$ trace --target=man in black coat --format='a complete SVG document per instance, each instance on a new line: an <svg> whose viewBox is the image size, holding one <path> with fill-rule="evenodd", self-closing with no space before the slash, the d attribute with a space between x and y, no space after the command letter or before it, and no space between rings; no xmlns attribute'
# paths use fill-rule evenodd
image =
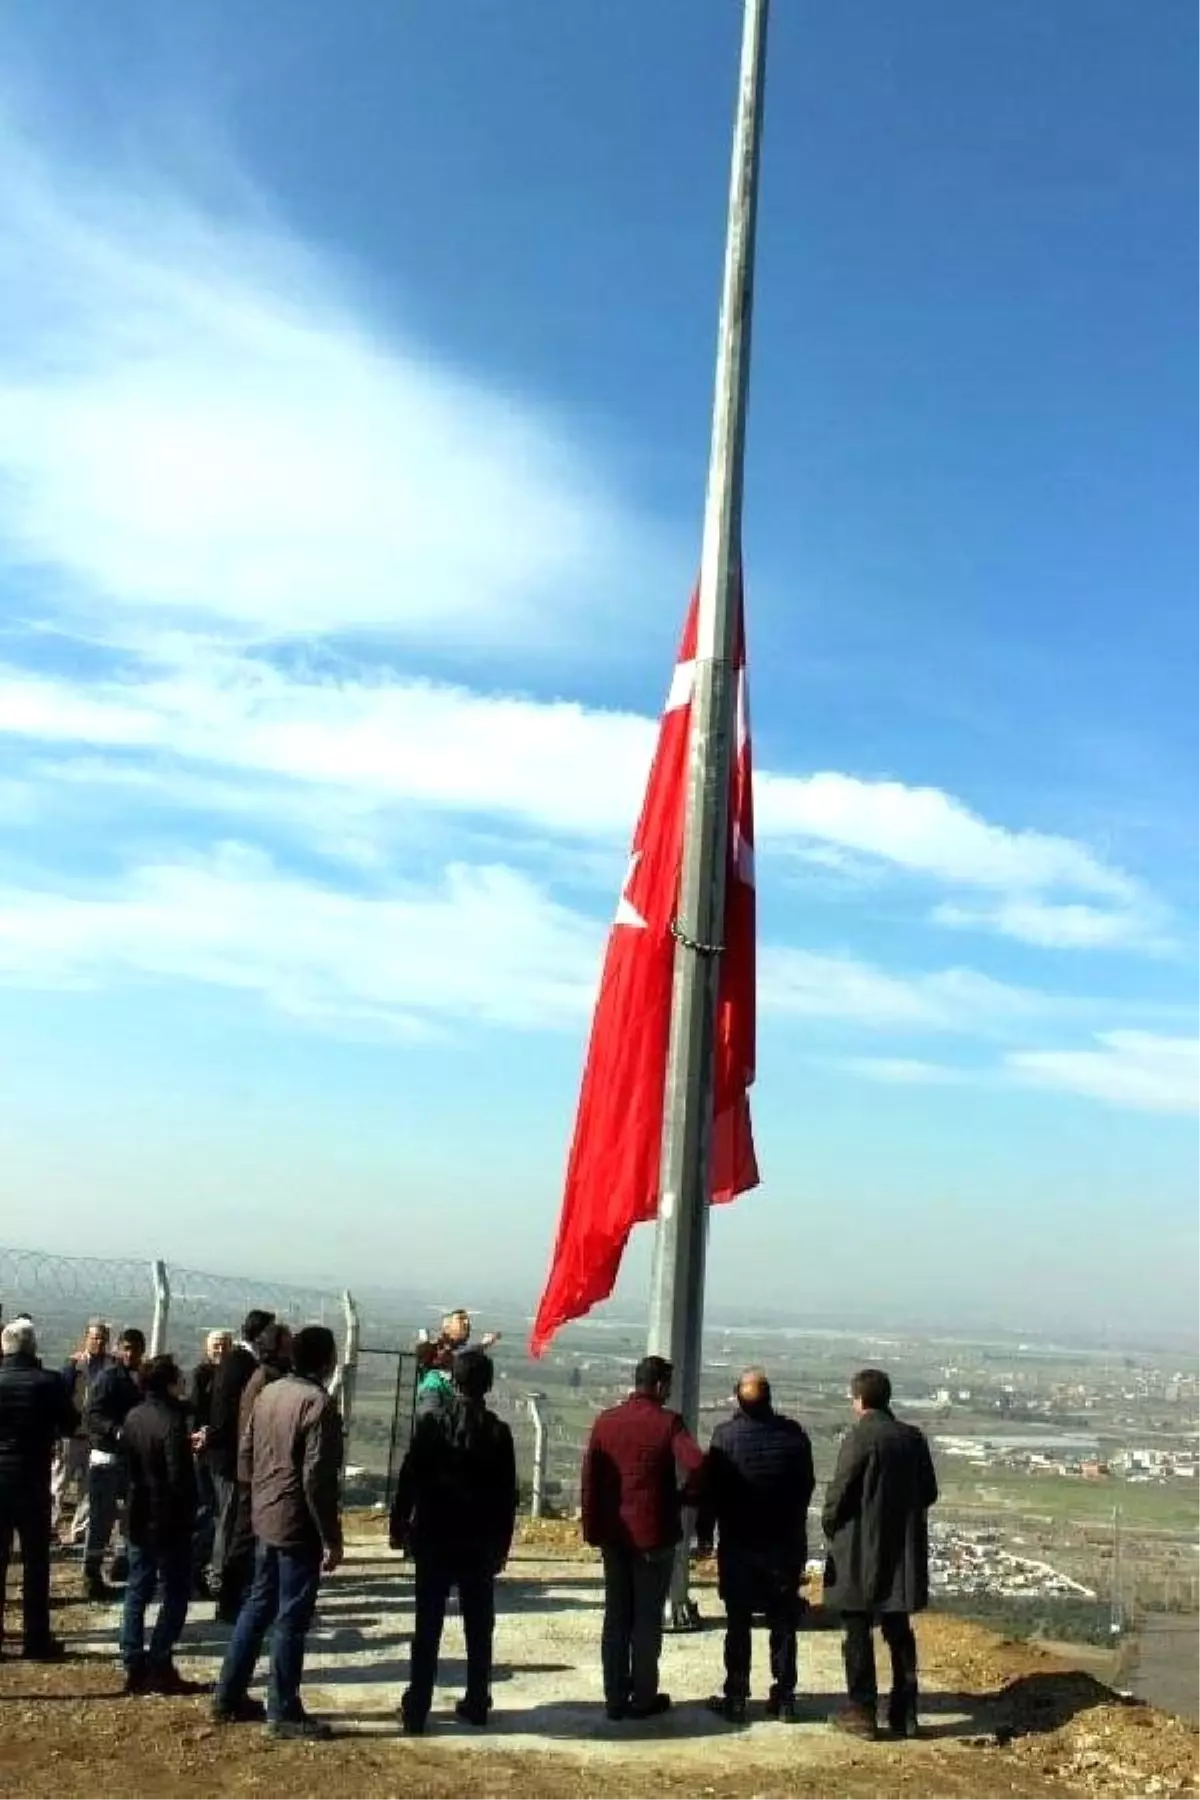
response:
<svg viewBox="0 0 1200 1800"><path fill-rule="evenodd" d="M147 1345L142 1330L132 1327L123 1331L118 1341L115 1361L99 1375L89 1392L85 1420L90 1447L88 1478L88 1514L84 1559L85 1590L89 1598L100 1602L111 1597L103 1578L103 1561L113 1534L117 1530L117 1547L113 1554L111 1576L117 1583L126 1577L128 1560L121 1530L127 1487L121 1435L126 1417L141 1398L139 1374Z"/></svg>
<svg viewBox="0 0 1200 1800"><path fill-rule="evenodd" d="M253 1308L244 1319L241 1338L221 1359L213 1379L205 1448L216 1497L216 1518L212 1558L212 1577L217 1590L217 1619L235 1624L242 1591L231 1591L222 1601L220 1586L233 1543L238 1507L239 1410L243 1391L258 1366L256 1339L276 1320L273 1312Z"/></svg>
<svg viewBox="0 0 1200 1800"><path fill-rule="evenodd" d="M769 1717L794 1719L797 1675L796 1639L802 1607L800 1587L807 1556L807 1514L815 1483L811 1443L800 1423L774 1410L769 1379L761 1368L745 1370L737 1386L738 1412L714 1431L705 1470L696 1532L702 1552L710 1548L716 1527L719 1588L726 1610L724 1693L709 1700L710 1708L734 1723L745 1722L750 1691L753 1615L764 1613L769 1627L772 1683L767 1704Z"/></svg>
<svg viewBox="0 0 1200 1800"><path fill-rule="evenodd" d="M173 1356L160 1354L144 1365L141 1378L143 1396L123 1421L122 1444L128 1483L129 1570L120 1633L120 1653L126 1673L126 1693L184 1694L197 1691L196 1685L183 1679L174 1666L173 1652L186 1620L192 1584L192 1539L196 1520L197 1489L183 1376ZM147 1650L144 1634L145 1616L157 1590L160 1594L159 1611Z"/></svg>
<svg viewBox="0 0 1200 1800"><path fill-rule="evenodd" d="M78 1427L78 1415L59 1374L41 1369L33 1326L20 1319L3 1328L0 1338L0 1640L3 1634L4 1595L14 1536L19 1540L22 1560L23 1654L31 1660L54 1660L62 1656L62 1647L50 1634L51 1470L54 1450L59 1438L70 1438Z"/></svg>
<svg viewBox="0 0 1200 1800"><path fill-rule="evenodd" d="M462 1721L482 1728L488 1721L495 1612L494 1583L507 1559L513 1534L518 1496L512 1431L484 1404L494 1378L491 1360L482 1350L467 1350L455 1357L454 1372L457 1405L452 1409L428 1414L420 1420L400 1472L389 1525L392 1547L411 1549L415 1571L415 1614L409 1685L400 1706L403 1726L409 1734L423 1732L432 1700L447 1599L452 1588L457 1589L467 1650L467 1690L456 1711Z"/></svg>
<svg viewBox="0 0 1200 1800"><path fill-rule="evenodd" d="M885 1372L866 1368L852 1378L851 1395L856 1422L843 1440L833 1478L828 1487L821 1521L829 1549L824 1595L826 1606L842 1615L849 1706L831 1718L833 1725L856 1736L872 1738L877 1734L877 1684L872 1631L877 1622L891 1654L892 1684L888 1707L888 1725L896 1737L915 1735L917 1728L917 1649L909 1617L929 1603L927 1510L939 1496L929 1445L920 1429L897 1420L890 1410L891 1382Z"/></svg>

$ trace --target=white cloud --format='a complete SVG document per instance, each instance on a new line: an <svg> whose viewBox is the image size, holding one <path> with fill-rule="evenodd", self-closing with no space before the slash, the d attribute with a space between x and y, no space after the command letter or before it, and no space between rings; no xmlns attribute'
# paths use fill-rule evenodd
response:
<svg viewBox="0 0 1200 1800"><path fill-rule="evenodd" d="M155 668L136 664L124 678L84 685L0 667L0 730L49 745L142 751L237 775L237 808L245 807L245 778L310 785L331 798L351 793L361 817L373 807L413 806L460 816L486 816L571 840L625 842L638 808L656 731L654 721L626 712L468 689L425 680L350 672L324 678L291 672L248 657L176 642ZM854 872L865 867L1000 893L1003 903L990 910L947 903L934 914L941 924L980 924L1061 947L1144 947L1158 923L1157 910L1139 883L1072 840L986 822L944 792L827 773L804 776L767 771L758 778L760 852ZM1088 904L1045 897L1074 889L1095 897ZM180 803L185 805L190 774L179 770Z"/></svg>
<svg viewBox="0 0 1200 1800"><path fill-rule="evenodd" d="M1095 1048L1085 1050L1012 1052L1005 1060L1008 1071L1023 1083L1070 1092L1121 1106L1150 1111L1189 1113L1200 1110L1200 1039L1130 1030L1118 1030L1096 1034Z"/></svg>
<svg viewBox="0 0 1200 1800"><path fill-rule="evenodd" d="M767 946L759 958L760 1004L768 1011L807 1018L848 1020L870 1029L886 1029L987 1032L1044 1015L1058 1004L1049 996L1002 983L971 970L959 968L903 976L847 955L837 956Z"/></svg>
<svg viewBox="0 0 1200 1800"><path fill-rule="evenodd" d="M870 1057L843 1058L838 1065L848 1072L885 1085L908 1086L938 1086L959 1084L973 1079L969 1072L949 1065L933 1063L919 1059L898 1057Z"/></svg>
<svg viewBox="0 0 1200 1800"><path fill-rule="evenodd" d="M1161 933L1161 909L1146 895L1133 908L1111 910L1084 903L1055 904L1028 898L1011 898L989 907L966 907L949 902L936 905L931 915L934 922L960 929L991 931L1016 940L1051 949L1164 949L1168 947Z"/></svg>
<svg viewBox="0 0 1200 1800"><path fill-rule="evenodd" d="M210 859L142 867L111 886L68 893L20 888L0 889L0 980L43 986L97 986L147 979L202 983L257 994L278 1011L344 1030L368 1025L408 1036L445 1020L526 1028L554 1028L584 1018L595 988L599 931L593 924L550 899L521 874L503 867L448 867L434 886L395 883L370 894L339 893L279 871L259 852L227 843Z"/></svg>
<svg viewBox="0 0 1200 1800"><path fill-rule="evenodd" d="M1085 846L1066 838L1027 830L1014 830L985 821L953 796L935 788L909 786L893 780L865 780L846 774L823 772L800 779L765 774L755 797L765 827L783 839L816 839L889 862L898 868L949 884L1019 894L1066 888L1129 904L1139 900L1138 885L1128 875L1107 865Z"/></svg>
<svg viewBox="0 0 1200 1800"><path fill-rule="evenodd" d="M55 580L60 601L108 636L128 639L148 622L218 625L225 633L274 636L372 626L413 640L491 646L515 631L532 647L588 628L581 583L612 599L663 573L660 535L630 509L548 410L433 361L425 347L374 327L345 273L306 250L241 189L234 212L204 214L142 175L133 187L39 161L4 117L6 144L0 168L0 525L9 562Z"/></svg>

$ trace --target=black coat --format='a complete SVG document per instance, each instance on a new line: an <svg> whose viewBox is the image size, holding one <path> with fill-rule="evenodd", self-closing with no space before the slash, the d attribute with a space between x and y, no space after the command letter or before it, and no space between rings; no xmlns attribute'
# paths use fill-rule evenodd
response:
<svg viewBox="0 0 1200 1800"><path fill-rule="evenodd" d="M207 1452L209 1464L214 1474L228 1480L237 1478L239 1438L239 1407L243 1391L258 1365L258 1358L243 1343L233 1346L217 1367L211 1390L208 1425Z"/></svg>
<svg viewBox="0 0 1200 1800"><path fill-rule="evenodd" d="M461 1405L452 1413L427 1415L419 1421L399 1474L390 1520L392 1542L409 1541L415 1559L426 1557L454 1566L480 1563L487 1572L497 1572L507 1559L514 1530L518 1496L514 1446L510 1428L487 1408Z"/></svg>
<svg viewBox="0 0 1200 1800"><path fill-rule="evenodd" d="M111 1454L119 1452L121 1435L126 1418L141 1397L141 1389L137 1377L120 1363L114 1363L101 1374L89 1390L85 1418L87 1436L93 1448Z"/></svg>
<svg viewBox="0 0 1200 1800"><path fill-rule="evenodd" d="M0 1357L0 1489L19 1496L27 1489L31 1494L44 1490L48 1507L52 1454L59 1438L74 1435L80 1418L59 1373L43 1369L37 1358L22 1351Z"/></svg>
<svg viewBox="0 0 1200 1800"><path fill-rule="evenodd" d="M740 1411L715 1429L703 1475L697 1534L702 1542L711 1542L715 1526L722 1556L740 1550L768 1553L802 1569L807 1557L807 1515L815 1484L810 1438L798 1422L769 1408L761 1412Z"/></svg>
<svg viewBox="0 0 1200 1800"><path fill-rule="evenodd" d="M209 1422L213 1388L218 1365L206 1359L194 1368L189 1386L189 1407L193 1430L199 1430L208 1426Z"/></svg>
<svg viewBox="0 0 1200 1800"><path fill-rule="evenodd" d="M831 1609L845 1612L914 1613L928 1604L928 1548L927 1511L939 1495L928 1443L919 1428L899 1421L887 1410L866 1412L844 1437L833 1477L827 1489L821 1520L828 1547L824 1602Z"/></svg>
<svg viewBox="0 0 1200 1800"><path fill-rule="evenodd" d="M135 1546L160 1550L178 1548L190 1543L197 1511L197 1487L186 1405L166 1397L148 1396L131 1409L124 1422L122 1440L129 1480L128 1539Z"/></svg>

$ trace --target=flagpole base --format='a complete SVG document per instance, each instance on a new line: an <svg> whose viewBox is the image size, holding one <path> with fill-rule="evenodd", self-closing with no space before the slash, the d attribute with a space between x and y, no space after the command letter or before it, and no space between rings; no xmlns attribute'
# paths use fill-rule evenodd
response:
<svg viewBox="0 0 1200 1800"><path fill-rule="evenodd" d="M697 1632L703 1629L703 1621L699 1608L690 1596L681 1600L669 1599L664 1612L664 1630L669 1633L682 1633Z"/></svg>

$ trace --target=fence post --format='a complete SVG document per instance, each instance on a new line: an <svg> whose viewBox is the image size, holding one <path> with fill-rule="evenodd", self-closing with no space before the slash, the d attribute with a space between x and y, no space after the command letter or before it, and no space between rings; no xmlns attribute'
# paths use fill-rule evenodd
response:
<svg viewBox="0 0 1200 1800"><path fill-rule="evenodd" d="M166 1264L161 1260L156 1260L150 1265L154 1290L154 1306L149 1349L152 1356L162 1355L166 1351L171 1292Z"/></svg>
<svg viewBox="0 0 1200 1800"><path fill-rule="evenodd" d="M341 1361L330 1390L339 1397L345 1440L349 1441L359 1354L360 1323L357 1305L349 1290L344 1290L342 1298L345 1331Z"/></svg>
<svg viewBox="0 0 1200 1800"><path fill-rule="evenodd" d="M533 1465L531 1491L531 1516L536 1520L543 1516L546 1468L546 1422L542 1409L545 1396L537 1391L526 1396L533 1426L534 1439Z"/></svg>

